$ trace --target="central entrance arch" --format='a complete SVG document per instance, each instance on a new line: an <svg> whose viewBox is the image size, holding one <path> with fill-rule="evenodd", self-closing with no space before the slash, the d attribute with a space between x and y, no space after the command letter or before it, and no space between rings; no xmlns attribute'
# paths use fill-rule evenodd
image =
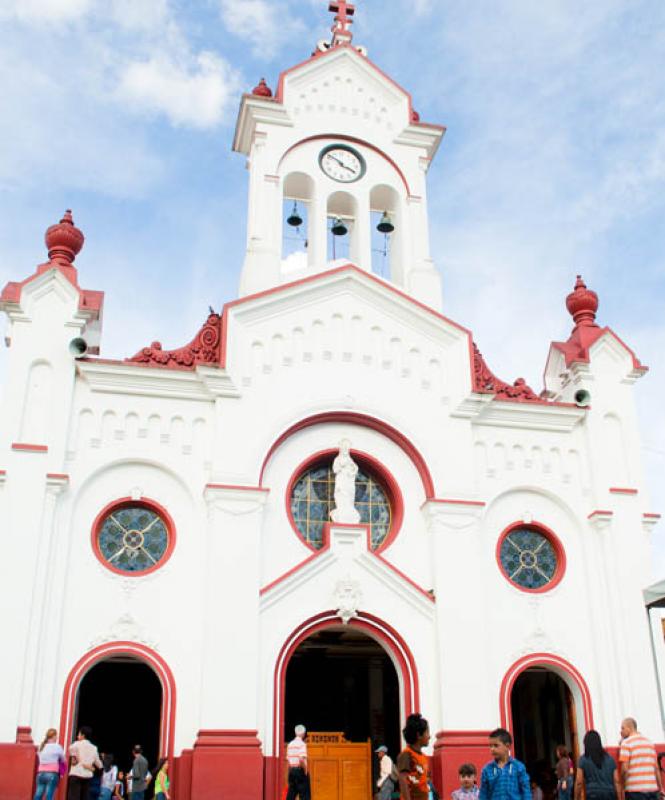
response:
<svg viewBox="0 0 665 800"><path fill-rule="evenodd" d="M282 647L276 663L274 686L273 752L276 758L276 771L266 786L269 797L279 797L284 778L282 766L285 762L285 742L293 736L286 726L302 722L312 729L307 719L296 719L299 709L297 698L292 707L287 694L290 683L306 670L317 647L334 648L333 638L337 639L339 656L349 656L352 674L354 663L352 653L356 653L354 681L360 679L359 661L363 658L375 658L372 668L387 676L384 697L392 698L392 715L384 713L383 730L396 740L395 749L399 744L399 729L406 716L418 710L420 705L418 676L413 656L405 641L393 627L373 615L361 611L344 626L335 611L326 611L309 619L292 632ZM316 713L321 721L332 720L329 709L319 708ZM360 731L361 724L349 717L351 736ZM308 642L298 655L300 646ZM371 724L364 729L371 733ZM319 694L326 687L319 686ZM377 715L375 731L379 723ZM337 728L338 732L346 732Z"/></svg>

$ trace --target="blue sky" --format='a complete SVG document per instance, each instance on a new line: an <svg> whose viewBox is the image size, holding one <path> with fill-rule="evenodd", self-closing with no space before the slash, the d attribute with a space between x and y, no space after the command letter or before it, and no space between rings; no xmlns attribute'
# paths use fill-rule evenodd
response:
<svg viewBox="0 0 665 800"><path fill-rule="evenodd" d="M525 0L357 0L355 41L368 47L370 57L411 92L422 119L447 125L448 131L428 179L433 257L443 274L445 313L471 328L493 371L508 380L522 374L538 390L549 341L567 337L571 322L563 303L578 271L600 295L599 322L612 326L652 370L637 386L646 461L652 492L651 510L664 511L665 460L665 221L665 5L659 0L550 0L542 4ZM0 0L0 282L23 278L44 258L43 231L69 206L88 240L77 264L83 286L106 291L103 355L124 358L156 338L169 348L186 343L204 319L209 304L217 308L235 296L245 237L246 177L244 158L230 150L239 97L264 76L274 88L279 71L305 58L332 23L325 0L41 0ZM655 577L665 577L665 537L656 532Z"/></svg>

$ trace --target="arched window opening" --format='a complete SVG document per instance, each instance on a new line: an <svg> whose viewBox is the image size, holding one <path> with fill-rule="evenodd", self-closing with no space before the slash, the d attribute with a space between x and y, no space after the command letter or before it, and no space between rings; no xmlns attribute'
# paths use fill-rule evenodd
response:
<svg viewBox="0 0 665 800"><path fill-rule="evenodd" d="M304 173L294 172L284 178L283 187L282 214L282 269L284 273L302 271L310 265L312 250L309 245L310 229L310 214L313 201L314 187L312 179Z"/></svg>
<svg viewBox="0 0 665 800"><path fill-rule="evenodd" d="M370 194L370 216L372 263L372 272L387 279L399 280L401 273L401 231L402 223L400 211L399 195L393 188L386 185L378 185L373 188Z"/></svg>
<svg viewBox="0 0 665 800"><path fill-rule="evenodd" d="M357 219L357 204L355 199L352 195L341 191L330 194L327 204L327 261L333 261L339 259L346 259L355 263L359 262Z"/></svg>

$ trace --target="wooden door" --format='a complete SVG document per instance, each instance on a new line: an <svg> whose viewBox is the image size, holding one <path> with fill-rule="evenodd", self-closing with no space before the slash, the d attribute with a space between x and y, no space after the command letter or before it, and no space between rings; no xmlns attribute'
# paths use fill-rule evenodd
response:
<svg viewBox="0 0 665 800"><path fill-rule="evenodd" d="M343 734L338 732L312 732L307 735L308 758L311 784L312 800L372 800L371 752L371 744L369 740L361 743L347 742Z"/></svg>

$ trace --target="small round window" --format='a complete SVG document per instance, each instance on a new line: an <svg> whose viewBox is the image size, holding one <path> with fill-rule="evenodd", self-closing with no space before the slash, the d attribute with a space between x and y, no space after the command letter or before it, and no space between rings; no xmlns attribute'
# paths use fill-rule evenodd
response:
<svg viewBox="0 0 665 800"><path fill-rule="evenodd" d="M563 568L563 554L554 537L535 527L520 525L511 528L505 533L500 541L498 554L501 568L508 580L520 588L529 591L541 591L553 587L561 577Z"/></svg>
<svg viewBox="0 0 665 800"><path fill-rule="evenodd" d="M323 544L323 526L331 521L330 514L335 505L334 500L335 476L332 469L333 454L324 461L319 461L300 472L292 484L289 499L290 512L297 531L306 543L315 549L320 549ZM359 458L357 454L352 453L359 467L355 482L355 506L360 516L360 524L369 525L372 550L379 549L387 540L394 522L393 493L387 488L387 482L383 480Z"/></svg>
<svg viewBox="0 0 665 800"><path fill-rule="evenodd" d="M172 526L165 512L145 502L122 502L106 509L99 516L95 526L94 539L95 551L102 562L112 570L125 574L145 573L154 570L164 562L170 554L173 544Z"/></svg>

